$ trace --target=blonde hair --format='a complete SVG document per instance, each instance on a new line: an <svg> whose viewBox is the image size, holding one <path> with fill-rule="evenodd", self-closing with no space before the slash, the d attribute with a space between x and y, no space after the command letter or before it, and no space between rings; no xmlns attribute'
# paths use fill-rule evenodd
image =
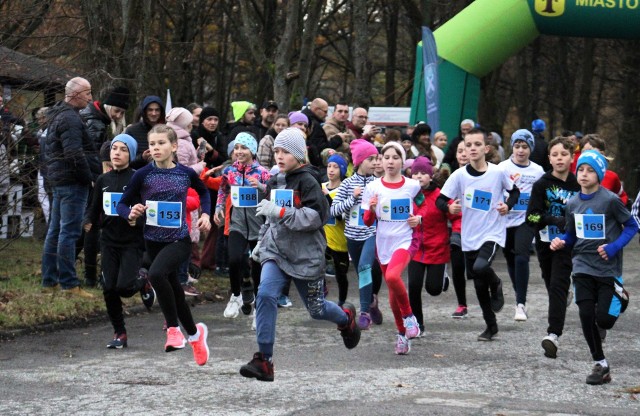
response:
<svg viewBox="0 0 640 416"><path fill-rule="evenodd" d="M177 143L178 140L177 135L174 130L170 127L164 124L155 124L149 132L147 137L148 137L152 134L166 134L170 142L173 144Z"/></svg>
<svg viewBox="0 0 640 416"><path fill-rule="evenodd" d="M110 126L113 136L123 133L126 127L126 123L125 116L124 112L121 119L116 122L115 120L111 119L111 113L112 109L119 108L108 104L104 104L105 111L111 120Z"/></svg>

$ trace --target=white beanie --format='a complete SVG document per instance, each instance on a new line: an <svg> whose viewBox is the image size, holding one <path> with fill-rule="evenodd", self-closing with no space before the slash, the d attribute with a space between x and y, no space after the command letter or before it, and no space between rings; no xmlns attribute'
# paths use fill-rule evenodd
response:
<svg viewBox="0 0 640 416"><path fill-rule="evenodd" d="M385 154L386 150L392 147L398 150L400 153L402 159L403 165L406 159L406 152L402 145L399 143L394 141L390 141L385 144L382 149L381 154Z"/></svg>
<svg viewBox="0 0 640 416"><path fill-rule="evenodd" d="M300 129L293 127L289 127L280 132L275 139L273 146L274 150L278 148L284 149L295 157L299 162L304 163L306 158L306 142L303 134Z"/></svg>

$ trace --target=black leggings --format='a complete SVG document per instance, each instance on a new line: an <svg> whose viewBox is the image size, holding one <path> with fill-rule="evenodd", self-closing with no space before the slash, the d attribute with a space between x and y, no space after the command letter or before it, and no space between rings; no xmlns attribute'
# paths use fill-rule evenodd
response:
<svg viewBox="0 0 640 416"><path fill-rule="evenodd" d="M466 290L465 263L464 254L460 246L453 244L450 245L451 253L452 278L458 304L467 307Z"/></svg>
<svg viewBox="0 0 640 416"><path fill-rule="evenodd" d="M498 248L498 244L494 242L488 241L483 244L479 250L464 252L467 275L473 279L477 297L483 314L483 317L488 327L495 327L497 324L495 314L491 307L491 292L496 290L500 280L492 268L491 264L494 258Z"/></svg>
<svg viewBox="0 0 640 416"><path fill-rule="evenodd" d="M178 279L178 268L189 256L191 252L191 241L188 235L187 238L169 243L157 242L145 240L146 254L151 262L148 272L148 276L155 291L160 306L167 323L167 327L178 327L178 319L189 336L196 334L197 330L189 306L185 300L184 291Z"/></svg>
<svg viewBox="0 0 640 416"><path fill-rule="evenodd" d="M376 257L373 262L371 271L372 275L372 294L377 295L380 291L383 279L382 276L382 272L378 258Z"/></svg>
<svg viewBox="0 0 640 416"><path fill-rule="evenodd" d="M422 308L422 291L423 285L429 295L436 296L441 294L444 287L446 264L431 264L429 265L411 260L409 264L408 269L408 292L411 308L420 326L424 327Z"/></svg>
<svg viewBox="0 0 640 416"><path fill-rule="evenodd" d="M334 265L336 281L338 285L338 305L341 306L346 302L348 291L348 286L349 286L347 277L349 265L349 256L348 252L341 252L335 251L328 247L326 247L325 255L332 259Z"/></svg>
<svg viewBox="0 0 640 416"><path fill-rule="evenodd" d="M260 283L261 265L253 260L249 260L249 251L255 248L257 241L249 241L239 232L233 231L229 233L228 242L228 250L229 274L231 290L234 296L239 296L242 288L242 283L247 266L247 261L251 262L251 275L254 287L254 291L257 295L257 289Z"/></svg>

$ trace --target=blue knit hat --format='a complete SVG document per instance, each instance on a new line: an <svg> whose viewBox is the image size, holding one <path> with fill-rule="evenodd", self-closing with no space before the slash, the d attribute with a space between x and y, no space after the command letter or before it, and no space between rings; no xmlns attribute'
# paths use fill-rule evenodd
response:
<svg viewBox="0 0 640 416"><path fill-rule="evenodd" d="M582 152L580 156L576 165L577 169L583 164L587 164L593 168L598 177L599 182L602 182L604 176L608 167L608 163L606 159L599 151L593 150L587 150Z"/></svg>
<svg viewBox="0 0 640 416"><path fill-rule="evenodd" d="M130 163L136 157L137 149L137 142L133 137L128 134L123 134L118 135L113 138L111 142L111 147L116 142L121 142L125 144L128 148L130 157Z"/></svg>
<svg viewBox="0 0 640 416"><path fill-rule="evenodd" d="M339 166L341 177L343 180L346 176L348 165L347 161L341 156L337 154L333 154L328 158L327 163L327 164L332 162L335 163Z"/></svg>
<svg viewBox="0 0 640 416"><path fill-rule="evenodd" d="M535 133L541 133L546 130L546 126L545 122L541 119L537 119L532 121L532 131Z"/></svg>
<svg viewBox="0 0 640 416"><path fill-rule="evenodd" d="M535 141L532 133L525 129L519 129L512 134L511 139L511 147L513 148L514 144L518 141L524 141L529 147L532 152L535 147Z"/></svg>
<svg viewBox="0 0 640 416"><path fill-rule="evenodd" d="M257 151L257 142L255 138L252 134L245 132L241 132L236 136L235 141L235 145L239 144L244 146L248 148L252 155L256 155Z"/></svg>

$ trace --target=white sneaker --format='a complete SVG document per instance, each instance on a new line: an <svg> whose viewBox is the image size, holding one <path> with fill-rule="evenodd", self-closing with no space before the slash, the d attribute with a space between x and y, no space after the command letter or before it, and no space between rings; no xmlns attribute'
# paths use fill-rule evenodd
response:
<svg viewBox="0 0 640 416"><path fill-rule="evenodd" d="M256 312L254 307L252 315L252 320L251 329L254 331L256 331Z"/></svg>
<svg viewBox="0 0 640 416"><path fill-rule="evenodd" d="M549 358L557 358L557 352L559 345L559 340L557 335L553 333L549 333L548 335L544 337L541 344L544 350L544 355Z"/></svg>
<svg viewBox="0 0 640 416"><path fill-rule="evenodd" d="M224 317L229 318L236 318L239 314L240 309L242 305L242 299L241 295L235 296L232 294L224 312Z"/></svg>
<svg viewBox="0 0 640 416"><path fill-rule="evenodd" d="M526 308L524 304L517 304L517 305L515 309L515 313L514 320L517 321L527 321L528 316L527 318Z"/></svg>

